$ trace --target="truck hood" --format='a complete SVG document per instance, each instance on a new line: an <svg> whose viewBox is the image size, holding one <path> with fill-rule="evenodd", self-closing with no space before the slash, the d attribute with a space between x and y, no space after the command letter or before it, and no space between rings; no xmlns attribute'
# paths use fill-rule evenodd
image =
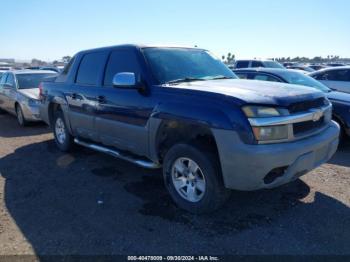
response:
<svg viewBox="0 0 350 262"><path fill-rule="evenodd" d="M19 89L18 92L19 93L27 97L33 99L37 99L35 100L39 99L39 88L32 88L28 89Z"/></svg>
<svg viewBox="0 0 350 262"><path fill-rule="evenodd" d="M207 92L219 94L229 97L233 97L240 100L244 103L277 105L280 106L288 106L293 103L308 100L312 100L324 96L324 94L316 89L303 86L272 82L251 80L231 79L225 79L221 80L215 80L201 81L187 82L172 86L175 88L187 89Z"/></svg>

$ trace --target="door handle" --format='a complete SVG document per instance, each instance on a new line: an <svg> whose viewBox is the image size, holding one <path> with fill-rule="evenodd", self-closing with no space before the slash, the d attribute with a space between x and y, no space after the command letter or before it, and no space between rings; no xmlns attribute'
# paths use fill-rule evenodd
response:
<svg viewBox="0 0 350 262"><path fill-rule="evenodd" d="M100 103L105 103L106 102L106 98L103 96L98 96L97 98L97 102Z"/></svg>

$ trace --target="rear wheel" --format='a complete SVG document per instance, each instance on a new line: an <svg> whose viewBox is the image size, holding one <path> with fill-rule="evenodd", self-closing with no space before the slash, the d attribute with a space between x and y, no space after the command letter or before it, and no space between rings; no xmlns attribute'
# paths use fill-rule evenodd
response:
<svg viewBox="0 0 350 262"><path fill-rule="evenodd" d="M63 114L61 111L56 111L54 116L53 129L54 136L56 144L61 151L67 152L67 151L71 150L71 149L73 145L73 138L69 132L66 125Z"/></svg>
<svg viewBox="0 0 350 262"><path fill-rule="evenodd" d="M192 145L182 144L176 144L167 153L164 160L163 172L166 186L174 202L180 207L192 213L204 213L214 211L223 205L227 199L230 191L225 188L222 181L220 170L216 156L209 152L204 150L200 150Z"/></svg>
<svg viewBox="0 0 350 262"><path fill-rule="evenodd" d="M23 127L27 125L28 123L25 119L24 114L23 116L23 112L20 106L21 105L16 105L16 112L17 120L19 124L19 125Z"/></svg>

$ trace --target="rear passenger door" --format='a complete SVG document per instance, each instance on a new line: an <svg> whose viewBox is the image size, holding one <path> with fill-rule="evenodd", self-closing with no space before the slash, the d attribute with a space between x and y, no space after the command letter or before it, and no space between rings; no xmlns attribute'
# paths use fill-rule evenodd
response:
<svg viewBox="0 0 350 262"><path fill-rule="evenodd" d="M102 81L103 73L108 54L108 51L95 51L97 52L86 53L81 59L74 82L66 95L69 106L69 116L72 129L76 136L89 139L94 141L98 141L98 137L95 125L96 109L99 102L99 97Z"/></svg>
<svg viewBox="0 0 350 262"><path fill-rule="evenodd" d="M148 155L148 132L147 126L148 120L152 111L152 105L151 98L147 95L141 93L138 89L118 88L113 87L112 80L115 74L125 72L133 72L138 80L143 79L141 69L140 62L136 50L127 48L119 48L112 51L108 60L105 71L105 76L103 82L103 87L99 92L102 99L99 103L97 109L96 125L98 133L103 144L132 152L139 155Z"/></svg>

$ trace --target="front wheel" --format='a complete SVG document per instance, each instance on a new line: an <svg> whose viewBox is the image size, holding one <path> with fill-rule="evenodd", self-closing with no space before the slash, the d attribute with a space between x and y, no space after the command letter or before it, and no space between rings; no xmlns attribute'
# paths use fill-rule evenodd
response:
<svg viewBox="0 0 350 262"><path fill-rule="evenodd" d="M22 110L20 106L18 104L16 107L16 111L17 121L19 125L23 127L27 125L28 123L25 118Z"/></svg>
<svg viewBox="0 0 350 262"><path fill-rule="evenodd" d="M73 144L73 138L69 132L66 125L63 114L60 110L55 113L53 128L54 136L56 144L61 151L66 152L70 150L72 148Z"/></svg>
<svg viewBox="0 0 350 262"><path fill-rule="evenodd" d="M165 181L165 184L173 200L179 207L196 214L210 212L215 210L222 206L227 199L230 191L225 188L222 181L220 170L216 156L209 152L201 150L191 145L183 144L177 144L168 151L164 159L163 173Z"/></svg>

